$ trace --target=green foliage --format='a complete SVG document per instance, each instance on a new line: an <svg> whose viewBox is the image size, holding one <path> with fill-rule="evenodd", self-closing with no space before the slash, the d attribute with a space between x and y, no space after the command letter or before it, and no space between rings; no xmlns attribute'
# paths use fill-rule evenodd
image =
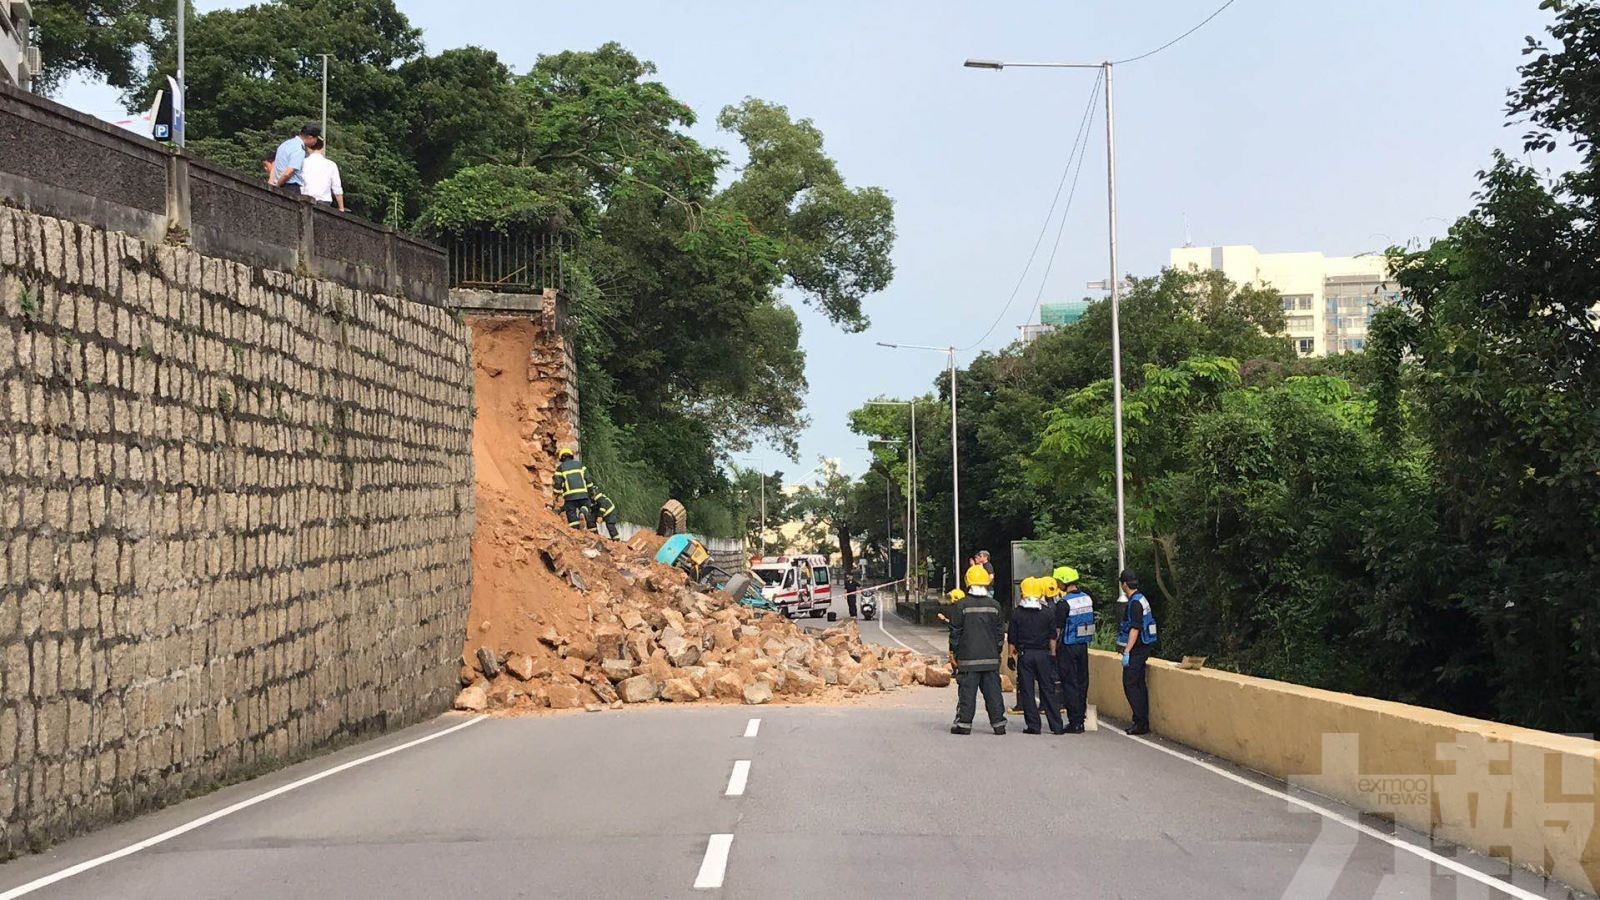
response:
<svg viewBox="0 0 1600 900"><path fill-rule="evenodd" d="M1292 359L1272 292L1232 288L1217 274L1171 272L1136 283L1123 308L1129 563L1144 575L1163 624L1162 655L1204 654L1217 666L1555 730L1595 732L1600 701L1600 609L1592 595L1600 574L1600 253L1600 8L1593 3L1547 1L1555 17L1548 44L1533 39L1509 110L1529 122L1528 150L1570 146L1580 154L1577 170L1551 178L1499 155L1482 175L1476 206L1430 249L1390 257L1405 300L1373 318L1367 354L1323 360ZM964 550L998 549L1011 539L1042 538L1050 556L1075 564L1106 607L1115 564L1108 309L1098 303L1079 322L1033 343L977 358L960 376ZM948 452L934 444L921 459L932 500L949 477ZM860 410L851 419L858 431L883 433L887 422L877 411Z"/></svg>
<svg viewBox="0 0 1600 900"><path fill-rule="evenodd" d="M115 87L126 88L138 78L138 56L167 37L172 29L173 4L167 0L46 0L32 4L44 70L37 79L41 93L51 94L66 76L76 72L103 79Z"/></svg>
<svg viewBox="0 0 1600 900"><path fill-rule="evenodd" d="M434 186L418 222L420 228L436 236L458 235L472 231L489 230L505 233L520 226L556 232L581 223L590 212L584 184L573 172L548 173L532 168L494 164L485 164L465 169Z"/></svg>

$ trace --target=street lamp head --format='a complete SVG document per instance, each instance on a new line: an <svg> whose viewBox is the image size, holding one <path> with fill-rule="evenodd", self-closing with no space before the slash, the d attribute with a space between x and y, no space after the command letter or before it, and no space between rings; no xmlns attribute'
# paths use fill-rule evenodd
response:
<svg viewBox="0 0 1600 900"><path fill-rule="evenodd" d="M964 67L976 69L982 69L998 71L1004 69L1004 63L998 60L978 59L967 59L964 63Z"/></svg>

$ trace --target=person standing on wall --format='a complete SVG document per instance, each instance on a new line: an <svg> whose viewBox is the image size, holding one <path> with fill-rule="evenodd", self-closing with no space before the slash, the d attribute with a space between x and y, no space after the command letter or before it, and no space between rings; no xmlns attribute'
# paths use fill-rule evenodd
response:
<svg viewBox="0 0 1600 900"><path fill-rule="evenodd" d="M953 604L949 611L951 667L958 685L958 706L951 734L970 735L978 692L982 692L991 727L996 735L1006 734L1006 712L999 671L1001 654L1005 640L1005 631L999 606L989 592L991 578L981 566L973 565L966 574L968 587L964 597Z"/></svg>
<svg viewBox="0 0 1600 900"><path fill-rule="evenodd" d="M586 468L571 448L563 447L558 450L558 466L553 476L552 486L555 499L560 503L570 528L588 529L592 486Z"/></svg>
<svg viewBox="0 0 1600 900"><path fill-rule="evenodd" d="M309 145L303 165L301 193L316 202L335 206L341 212L346 212L340 170L337 164L326 157L324 140L318 138Z"/></svg>
<svg viewBox="0 0 1600 900"><path fill-rule="evenodd" d="M304 184L303 171L308 149L313 143L321 138L321 127L316 123L308 121L301 129L299 134L282 142L277 149L274 160L273 170L269 178L269 184L274 187L286 189L298 196Z"/></svg>
<svg viewBox="0 0 1600 900"><path fill-rule="evenodd" d="M1029 578L1024 580L1021 602L1013 612L1008 632L1008 639L1016 651L1016 691L1025 721L1025 734L1041 734L1040 708L1041 704L1053 734L1062 734L1066 731L1060 716L1060 701L1054 686L1053 665L1054 639L1051 619L1042 602L1042 579ZM1042 696L1035 699L1036 691Z"/></svg>
<svg viewBox="0 0 1600 900"><path fill-rule="evenodd" d="M1132 722L1126 733L1132 735L1150 734L1149 694L1146 679L1148 660L1158 639L1157 626L1149 601L1138 589L1138 577L1132 569L1122 571L1119 579L1122 591L1128 600L1125 615L1118 628L1118 643L1122 656L1124 690L1132 713Z"/></svg>
<svg viewBox="0 0 1600 900"><path fill-rule="evenodd" d="M1080 588L1078 571L1068 565L1054 569L1051 578L1064 592L1054 608L1053 622L1056 636L1056 660L1068 717L1067 733L1084 733L1089 679L1088 649L1096 630L1092 598Z"/></svg>

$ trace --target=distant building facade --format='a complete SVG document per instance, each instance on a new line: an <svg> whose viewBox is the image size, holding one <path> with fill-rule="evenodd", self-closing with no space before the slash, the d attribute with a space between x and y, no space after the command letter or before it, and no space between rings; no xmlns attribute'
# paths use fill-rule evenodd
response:
<svg viewBox="0 0 1600 900"><path fill-rule="evenodd" d="M31 90L40 65L38 50L31 42L30 35L32 24L31 4L26 0L0 0L0 81L27 90Z"/></svg>
<svg viewBox="0 0 1600 900"><path fill-rule="evenodd" d="M1370 320L1378 310L1399 300L1398 286L1388 279L1386 258L1379 256L1333 257L1317 252L1262 253L1249 244L1224 246L1177 248L1169 253L1172 268L1222 271L1232 282L1276 288L1282 296L1286 330L1300 356L1305 357L1360 351L1365 348Z"/></svg>
<svg viewBox="0 0 1600 900"><path fill-rule="evenodd" d="M1077 322L1089 306L1089 300L1078 300L1055 303L1041 304L1039 308L1039 322L1019 326L1019 339L1023 345L1030 344L1039 337L1052 331L1059 327Z"/></svg>

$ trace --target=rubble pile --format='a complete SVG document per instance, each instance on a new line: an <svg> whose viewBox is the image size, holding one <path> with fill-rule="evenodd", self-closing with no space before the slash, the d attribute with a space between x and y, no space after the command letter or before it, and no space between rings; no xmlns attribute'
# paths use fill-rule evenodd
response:
<svg viewBox="0 0 1600 900"><path fill-rule="evenodd" d="M865 644L854 621L819 632L807 631L778 614L752 611L725 594L700 590L683 572L652 562L659 539L644 534L625 544L604 541L589 533L573 533L541 510L530 517L510 516L495 531L517 551L505 555L542 574L542 597L500 612L512 621L474 617L460 675L463 688L456 700L457 709L598 709L650 702L713 702L759 704L894 691L910 685L948 686L951 673L941 660Z"/></svg>
<svg viewBox="0 0 1600 900"><path fill-rule="evenodd" d="M687 702L763 703L868 694L914 684L947 685L950 677L942 662L864 645L853 622L815 635L776 615L758 616L725 595L702 592L680 571L653 563L661 540L646 533L623 545L570 529L551 509L548 485L557 443L574 437L550 360L561 360L559 336L535 322L503 317L473 321L476 415L473 438L477 522L472 542L474 588L455 706L464 709L604 708L632 703Z"/></svg>

